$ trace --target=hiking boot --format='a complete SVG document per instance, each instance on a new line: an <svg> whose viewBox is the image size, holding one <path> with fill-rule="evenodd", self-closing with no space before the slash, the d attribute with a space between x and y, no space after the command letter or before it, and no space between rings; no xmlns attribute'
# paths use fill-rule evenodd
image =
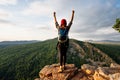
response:
<svg viewBox="0 0 120 80"><path fill-rule="evenodd" d="M62 67L61 65L58 71L58 73L64 72L63 71Z"/></svg>
<svg viewBox="0 0 120 80"><path fill-rule="evenodd" d="M66 68L64 64L63 66L63 70L67 69Z"/></svg>

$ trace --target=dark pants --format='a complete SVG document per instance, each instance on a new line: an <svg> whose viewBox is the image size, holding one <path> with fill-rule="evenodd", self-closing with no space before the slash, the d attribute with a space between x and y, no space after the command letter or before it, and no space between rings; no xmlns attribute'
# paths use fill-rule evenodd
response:
<svg viewBox="0 0 120 80"><path fill-rule="evenodd" d="M57 46L59 55L60 66L65 65L67 57L66 59L66 55L69 44L69 38L66 42L62 43L61 44L59 41Z"/></svg>

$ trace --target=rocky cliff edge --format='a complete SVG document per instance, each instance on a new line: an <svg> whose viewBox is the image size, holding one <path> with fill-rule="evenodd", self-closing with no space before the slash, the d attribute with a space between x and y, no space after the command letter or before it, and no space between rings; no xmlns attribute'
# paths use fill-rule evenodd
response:
<svg viewBox="0 0 120 80"><path fill-rule="evenodd" d="M39 73L39 77L41 78L37 78L34 80L120 80L120 65L116 64L114 64L112 63L110 67L106 67L92 66L88 64L83 64L81 67L81 69L78 69L77 66L76 68L74 64L66 64L66 68L62 73L58 73L59 65L59 64L46 65Z"/></svg>

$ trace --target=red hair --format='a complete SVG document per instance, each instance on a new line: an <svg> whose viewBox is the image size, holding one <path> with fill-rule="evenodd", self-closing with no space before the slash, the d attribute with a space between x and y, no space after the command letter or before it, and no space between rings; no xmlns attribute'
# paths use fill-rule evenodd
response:
<svg viewBox="0 0 120 80"><path fill-rule="evenodd" d="M62 19L61 21L61 25L65 25L66 27L67 23L66 19Z"/></svg>

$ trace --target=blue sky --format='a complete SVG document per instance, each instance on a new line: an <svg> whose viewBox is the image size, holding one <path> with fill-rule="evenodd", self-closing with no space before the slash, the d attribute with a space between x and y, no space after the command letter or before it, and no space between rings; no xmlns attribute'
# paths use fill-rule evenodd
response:
<svg viewBox="0 0 120 80"><path fill-rule="evenodd" d="M0 0L0 41L9 40L44 40L53 38L57 37L57 29L55 28L53 16L53 12L56 11L57 19L59 23L62 18L66 18L69 23L73 8L75 11L75 15L72 27L71 28L69 33L69 37L72 38L80 40L106 40L104 39L111 40L119 40L120 42L120 33L119 33L113 29L112 28L116 18L120 18L120 0L75 0Z"/></svg>

